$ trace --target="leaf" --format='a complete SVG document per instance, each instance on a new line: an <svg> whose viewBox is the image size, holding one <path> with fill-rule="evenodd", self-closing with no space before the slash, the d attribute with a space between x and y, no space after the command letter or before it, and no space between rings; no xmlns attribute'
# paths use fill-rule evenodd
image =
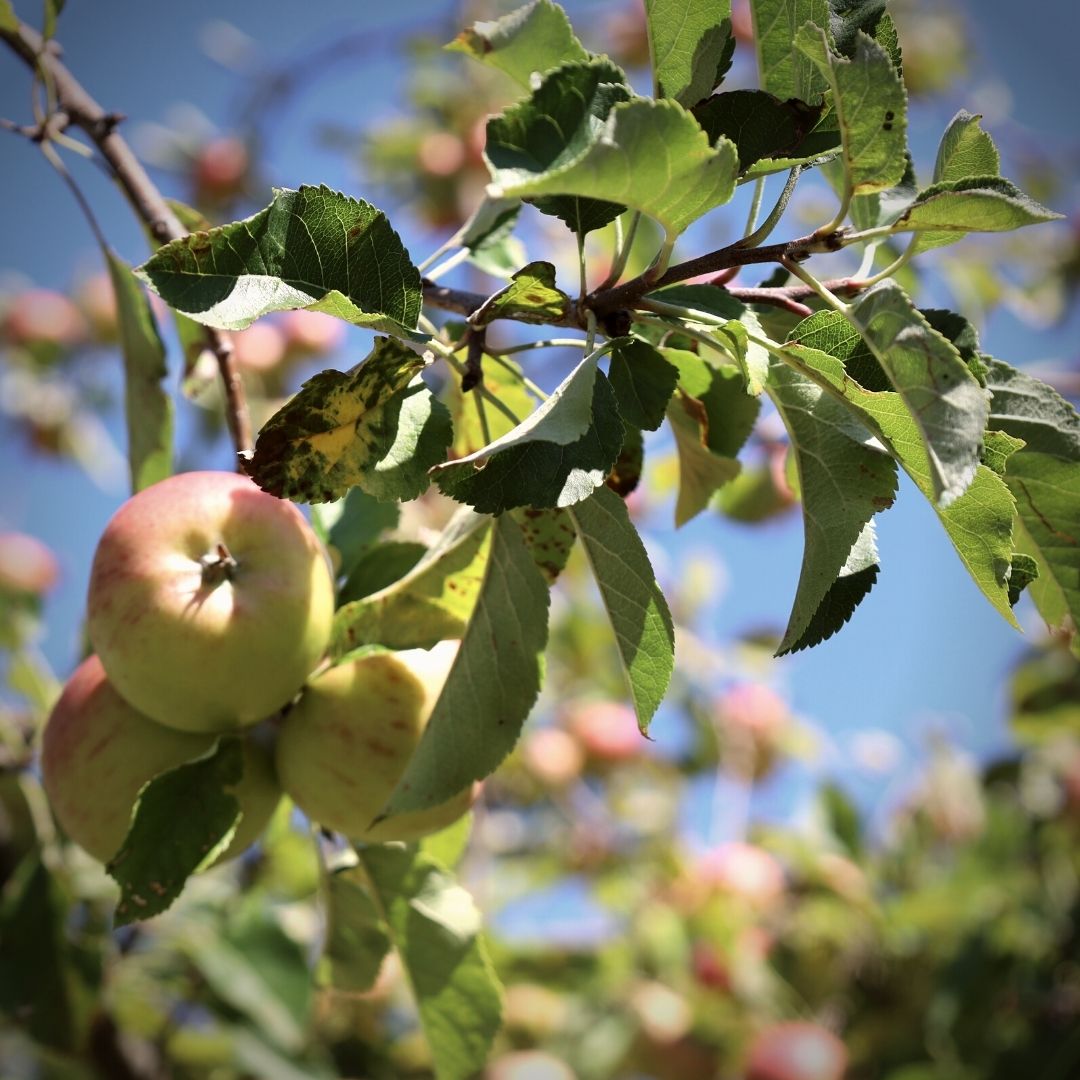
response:
<svg viewBox="0 0 1080 1080"><path fill-rule="evenodd" d="M431 395L419 373L426 365L426 360L393 338L377 339L373 351L351 374L328 369L315 376L261 428L252 457L243 466L260 487L276 496L314 503L340 499L355 485L378 499L405 501L419 495L429 485L428 468L444 460L453 435L447 409Z"/></svg>
<svg viewBox="0 0 1080 1080"><path fill-rule="evenodd" d="M365 551L355 562L348 577L340 588L338 599L339 606L364 598L391 586L409 573L429 549L423 544L415 542L386 541Z"/></svg>
<svg viewBox="0 0 1080 1080"><path fill-rule="evenodd" d="M122 888L114 919L117 928L153 916L167 910L180 893L189 875L213 861L232 839L241 812L237 799L228 791L242 779L243 757L239 738L222 738L212 753L159 775L141 790L125 841L106 869ZM184 807L184 814L177 815L177 807Z"/></svg>
<svg viewBox="0 0 1080 1080"><path fill-rule="evenodd" d="M1076 629L1080 624L1080 460L1068 461L1026 448L1009 459L1005 480L1016 501L1016 511L1021 525L1016 546L1024 553L1035 557L1039 571L1038 580L1029 585L1029 590L1041 614L1051 627L1070 632L1076 648Z"/></svg>
<svg viewBox="0 0 1080 1080"><path fill-rule="evenodd" d="M761 89L782 100L794 98L807 103L817 102L826 87L826 82L819 70L795 44L796 33L807 21L822 27L828 25L829 11L827 0L750 0Z"/></svg>
<svg viewBox="0 0 1080 1080"><path fill-rule="evenodd" d="M455 239L459 245L470 252L469 261L480 270L495 277L509 277L523 261L524 246L512 236L521 210L521 201L516 199L493 199L485 198L463 226Z"/></svg>
<svg viewBox="0 0 1080 1080"><path fill-rule="evenodd" d="M730 0L645 0L647 25L657 96L671 98L688 109L708 97L719 84L730 65L734 44L732 29Z"/></svg>
<svg viewBox="0 0 1080 1080"><path fill-rule="evenodd" d="M364 993L373 987L384 961L392 946L389 930L366 887L366 878L362 871L354 867L346 867L329 874L326 880L323 896L326 914L326 930L322 953L316 968L316 979L322 985L352 993Z"/></svg>
<svg viewBox="0 0 1080 1080"><path fill-rule="evenodd" d="M974 115L961 109L953 118L943 135L939 145L933 173L933 184L960 180L971 177L998 176L1000 171L1000 157L992 138L980 128L981 115Z"/></svg>
<svg viewBox="0 0 1080 1080"><path fill-rule="evenodd" d="M489 519L463 508L449 522L438 540L406 575L380 591L340 607L334 617L329 648L331 657L338 660L362 645L375 644L397 649L420 647L429 648L439 641L462 636L481 589L488 561L490 540Z"/></svg>
<svg viewBox="0 0 1080 1080"><path fill-rule="evenodd" d="M509 284L491 296L470 318L470 322L479 329L497 318L515 319L522 322L543 324L563 322L572 304L569 297L555 286L555 267L549 262L532 262L513 274Z"/></svg>
<svg viewBox="0 0 1080 1080"><path fill-rule="evenodd" d="M268 312L303 308L325 312L357 325L403 337L413 336L422 305L421 278L384 213L365 201L347 197L324 186L275 190L271 205L248 219L177 239L160 248L136 273L170 305L198 322L224 329L241 330Z"/></svg>
<svg viewBox="0 0 1080 1080"><path fill-rule="evenodd" d="M387 936L397 950L416 999L421 1021L432 1056L436 1080L467 1080L481 1071L501 1022L502 992L481 935L481 916L470 896L443 866L425 853L396 843L359 849L357 854Z"/></svg>
<svg viewBox="0 0 1080 1080"><path fill-rule="evenodd" d="M528 88L533 72L545 72L569 61L587 61L591 56L579 42L563 9L549 0L534 1L497 20L478 22L458 35L446 48L465 53L475 59L504 72L522 87Z"/></svg>
<svg viewBox="0 0 1080 1080"><path fill-rule="evenodd" d="M436 483L445 494L484 513L499 513L518 506L565 507L586 498L604 481L622 446L623 428L611 387L594 357L584 359L543 404L517 427L469 456L439 465L432 470Z"/></svg>
<svg viewBox="0 0 1080 1080"><path fill-rule="evenodd" d="M106 249L106 257L117 305L117 318L125 371L125 411L132 490L136 492L170 475L172 471L173 408L171 397L162 384L168 375L165 359L165 350L149 300L128 265L111 251Z"/></svg>
<svg viewBox="0 0 1080 1080"><path fill-rule="evenodd" d="M349 489L344 498L333 502L313 505L311 511L311 522L321 541L338 553L337 576L347 578L359 560L384 532L397 527L400 517L400 509L397 503L380 502L356 486Z"/></svg>
<svg viewBox="0 0 1080 1080"><path fill-rule="evenodd" d="M811 106L794 98L784 101L762 90L736 90L712 96L695 108L693 113L713 143L723 135L737 146L739 175L745 175L756 164L763 166L751 172L755 176L791 167L797 162L807 162L818 159L838 146L839 134L831 129L819 133L814 130L821 117L823 106ZM783 159L772 165L768 159Z"/></svg>
<svg viewBox="0 0 1080 1080"><path fill-rule="evenodd" d="M569 511L562 509L540 509L525 507L510 511L510 515L520 528L524 540L538 568L549 585L553 585L566 565L576 539L574 524Z"/></svg>
<svg viewBox="0 0 1080 1080"><path fill-rule="evenodd" d="M1012 560L1008 583L1010 604L1014 606L1018 603L1024 590L1033 584L1040 576L1038 560L1033 557L1015 551Z"/></svg>
<svg viewBox="0 0 1080 1080"><path fill-rule="evenodd" d="M74 1050L78 1037L73 995L73 956L64 931L69 905L59 884L35 850L23 858L10 877L6 877L0 900L0 1011L39 1044L61 1050Z"/></svg>
<svg viewBox="0 0 1080 1080"><path fill-rule="evenodd" d="M914 240L915 251L921 251L950 244L969 232L997 232L1010 231L1029 225L1060 219L1061 215L1044 207L1026 195L1009 181L997 176L970 177L938 183L920 192L913 203L898 217L892 228L896 231L914 231L918 234Z"/></svg>
<svg viewBox="0 0 1080 1080"><path fill-rule="evenodd" d="M624 435L622 448L604 484L611 490L624 499L640 485L644 464L644 440L643 433L638 427L624 423Z"/></svg>
<svg viewBox="0 0 1080 1080"><path fill-rule="evenodd" d="M668 402L674 392L680 373L656 348L638 338L616 345L612 352L608 376L623 420L638 428L653 431L658 429L663 420Z"/></svg>
<svg viewBox="0 0 1080 1080"><path fill-rule="evenodd" d="M964 492L973 479L989 409L986 393L970 373L954 346L926 322L897 283L887 280L869 290L849 307L851 319L904 401L919 430L926 449L933 495L945 507Z"/></svg>
<svg viewBox="0 0 1080 1080"><path fill-rule="evenodd" d="M517 150L501 135L492 144L492 129L504 119L489 121L487 154L493 170L492 194L526 198L544 195L574 195L604 199L637 209L655 219L673 237L708 211L732 199L738 164L736 147L723 137L714 148L691 114L674 102L637 99L616 104L603 122L592 124L568 143L552 135L559 118L536 110L533 127L561 151L533 157Z"/></svg>
<svg viewBox="0 0 1080 1080"><path fill-rule="evenodd" d="M1002 476L1006 472L1008 460L1015 452L1025 446L1023 441L1000 431L988 430L984 435L984 439L982 451L982 462L996 474Z"/></svg>
<svg viewBox="0 0 1080 1080"><path fill-rule="evenodd" d="M900 183L906 168L906 96L903 85L884 48L863 34L857 35L854 53L849 60L830 51L827 34L819 26L804 25L795 36L795 46L814 62L832 90L832 107L841 136L846 190L855 196L884 190Z"/></svg>
<svg viewBox="0 0 1080 1080"><path fill-rule="evenodd" d="M789 621L776 655L799 650L825 639L842 626L876 577L877 560L872 531L867 527L876 513L889 508L896 498L897 467L888 455L857 444L847 435L845 409L811 379L775 361L768 390L788 430L798 472L804 524L804 553L797 591Z"/></svg>
<svg viewBox="0 0 1080 1080"><path fill-rule="evenodd" d="M621 498L605 487L601 487L593 496L573 508L570 513L586 554L614 634L641 731L647 733L650 721L665 696L674 667L674 628L668 607L657 583L645 549Z"/></svg>
<svg viewBox="0 0 1080 1080"><path fill-rule="evenodd" d="M700 401L681 393L668 407L667 414L675 438L679 463L679 488L675 510L675 526L679 527L688 522L705 508L716 491L740 473L740 463L733 458L717 454L710 450L706 443L708 427L706 415Z"/></svg>
<svg viewBox="0 0 1080 1080"><path fill-rule="evenodd" d="M418 746L381 817L436 806L492 772L512 748L539 692L543 653L547 639L549 592L515 522L506 514L493 519L489 557L480 591L456 658Z"/></svg>
<svg viewBox="0 0 1080 1080"><path fill-rule="evenodd" d="M495 440L503 436L515 427L513 421L500 410L491 407L490 403L478 398L477 391L462 392L460 379L452 379L447 391L453 423L454 437L451 458L461 458L481 450L486 445L485 430L479 419L479 408L483 406L488 435ZM531 415L537 403L524 384L522 369L511 357L493 357L485 353L482 359L483 386L514 414L520 416ZM464 349L458 352L459 359L464 360Z"/></svg>
<svg viewBox="0 0 1080 1080"><path fill-rule="evenodd" d="M991 393L989 424L1025 441L1027 451L1049 454L1072 461L1080 461L1080 417L1073 405L1050 386L1000 360L986 357L986 384Z"/></svg>

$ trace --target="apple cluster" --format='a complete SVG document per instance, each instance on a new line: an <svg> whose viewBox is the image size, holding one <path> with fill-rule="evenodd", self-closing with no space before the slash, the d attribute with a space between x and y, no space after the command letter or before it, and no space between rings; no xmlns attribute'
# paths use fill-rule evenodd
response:
<svg viewBox="0 0 1080 1080"><path fill-rule="evenodd" d="M468 791L433 809L371 826L413 753L454 659L457 643L445 642L430 651L374 652L334 667L324 660L335 607L335 582L329 554L296 506L260 491L249 479L226 472L192 472L171 477L132 496L109 522L96 549L89 586L87 632L94 652L74 671L52 712L42 735L43 781L56 818L68 837L103 863L119 853L141 789L157 775L209 753L224 734L242 738L244 771L234 791L242 816L224 858L240 853L260 835L285 792L314 821L361 841L409 840L444 827L466 811L472 800Z"/></svg>

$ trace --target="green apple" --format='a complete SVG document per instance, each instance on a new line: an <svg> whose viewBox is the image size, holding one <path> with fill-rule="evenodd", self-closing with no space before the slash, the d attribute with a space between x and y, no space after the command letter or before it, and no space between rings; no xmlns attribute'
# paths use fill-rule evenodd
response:
<svg viewBox="0 0 1080 1080"><path fill-rule="evenodd" d="M129 705L110 684L99 658L91 655L78 667L65 686L45 726L42 737L42 772L45 789L57 820L70 839L103 863L117 853L126 836L139 790L154 777L206 753L213 746L216 735L179 732L152 722ZM234 857L251 844L266 826L281 797L270 754L249 735L243 738L244 774L234 791L242 812L235 836L221 858Z"/></svg>
<svg viewBox="0 0 1080 1080"><path fill-rule="evenodd" d="M383 809L416 748L457 652L458 642L443 642L431 649L372 654L331 669L314 679L286 718L279 733L276 755L278 774L284 789L307 815L325 827L365 842L410 840L444 828L466 812L474 796L470 789L431 809L403 814L371 828L371 823Z"/></svg>
<svg viewBox="0 0 1080 1080"><path fill-rule="evenodd" d="M223 732L260 721L284 707L296 694L325 651L335 604L333 582L326 552L296 506L259 490L249 479L227 472L193 472L176 475L135 494L116 512L99 541L92 568L88 600L88 635L115 689L140 712L161 724L191 732Z"/></svg>

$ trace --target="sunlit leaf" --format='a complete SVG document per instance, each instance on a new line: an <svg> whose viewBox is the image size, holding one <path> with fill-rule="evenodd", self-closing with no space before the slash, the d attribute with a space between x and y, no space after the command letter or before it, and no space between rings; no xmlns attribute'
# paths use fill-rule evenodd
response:
<svg viewBox="0 0 1080 1080"><path fill-rule="evenodd" d="M732 29L730 0L644 0L655 81L659 97L670 98L689 108L708 97L720 82L730 65L734 44Z"/></svg>
<svg viewBox="0 0 1080 1080"><path fill-rule="evenodd" d="M663 421L667 405L674 391L679 378L679 370L655 348L638 338L619 344L613 349L609 370L609 379L617 401L620 414L627 423L646 430L656 430Z"/></svg>
<svg viewBox="0 0 1080 1080"><path fill-rule="evenodd" d="M829 23L829 6L827 0L750 0L761 89L782 100L795 99L811 104L819 100L827 84L818 67L795 45L796 33L807 21L824 28Z"/></svg>
<svg viewBox="0 0 1080 1080"><path fill-rule="evenodd" d="M523 322L544 324L561 322L567 315L571 302L569 297L555 286L555 267L549 262L533 262L513 274L509 284L491 296L470 320L476 327L481 327L498 318L512 319Z"/></svg>
<svg viewBox="0 0 1080 1080"><path fill-rule="evenodd" d="M980 128L981 117L961 109L953 118L943 135L938 148L932 179L933 184L956 181L971 177L986 177L1000 175L1000 157L991 136Z"/></svg>

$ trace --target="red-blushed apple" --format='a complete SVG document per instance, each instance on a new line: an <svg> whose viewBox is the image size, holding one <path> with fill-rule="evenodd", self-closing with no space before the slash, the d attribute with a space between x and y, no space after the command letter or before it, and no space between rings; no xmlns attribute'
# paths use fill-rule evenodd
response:
<svg viewBox="0 0 1080 1080"><path fill-rule="evenodd" d="M57 346L69 347L84 341L87 331L86 322L78 308L67 296L51 289L28 289L12 298L3 318L2 330L4 337L16 344L46 343Z"/></svg>
<svg viewBox="0 0 1080 1080"><path fill-rule="evenodd" d="M274 714L293 699L322 656L328 642L334 605L334 589L327 553L296 506L261 491L249 479L228 472L193 472L176 475L134 494L114 515L99 541L92 568L88 600L88 636L116 690L139 711L157 722L189 732L224 732L248 725Z"/></svg>
<svg viewBox="0 0 1080 1080"><path fill-rule="evenodd" d="M563 787L580 777L585 761L585 752L580 743L568 732L558 727L548 726L531 731L523 741L521 752L523 761L529 772L544 785L551 787Z"/></svg>
<svg viewBox="0 0 1080 1080"><path fill-rule="evenodd" d="M485 1080L575 1080L575 1073L566 1063L544 1051L535 1049L514 1051L504 1054L490 1064L484 1074Z"/></svg>
<svg viewBox="0 0 1080 1080"><path fill-rule="evenodd" d="M200 148L192 166L192 177L197 199L215 201L226 199L242 191L248 179L250 164L249 152L242 140L233 136L223 136L211 140Z"/></svg>
<svg viewBox="0 0 1080 1080"><path fill-rule="evenodd" d="M285 337L289 352L304 355L321 355L331 352L344 344L346 333L346 327L343 321L321 312L300 309L282 313L279 325Z"/></svg>
<svg viewBox="0 0 1080 1080"><path fill-rule="evenodd" d="M92 654L78 667L65 686L43 730L41 759L44 787L57 820L69 838L99 861L106 862L119 851L128 830L139 790L154 777L208 752L216 736L181 732L158 725L135 710L113 689L98 658ZM264 829L281 797L269 752L248 736L244 738L244 773L234 792L243 813L233 839L221 858L230 858L246 849Z"/></svg>
<svg viewBox="0 0 1080 1080"><path fill-rule="evenodd" d="M0 590L36 596L40 596L49 591L55 586L59 577L59 565L53 552L41 541L30 535L13 531L0 533Z"/></svg>
<svg viewBox="0 0 1080 1080"><path fill-rule="evenodd" d="M116 339L118 314L115 290L108 272L101 272L83 279L78 285L74 294L75 302L91 326L94 338L99 341L111 342Z"/></svg>
<svg viewBox="0 0 1080 1080"><path fill-rule="evenodd" d="M465 813L474 799L472 788L433 808L403 814L371 827L398 783L421 737L457 652L458 642L447 641L427 650L374 653L330 669L311 681L280 727L276 755L278 774L284 789L310 818L326 827L363 842L410 840L444 828Z"/></svg>
<svg viewBox="0 0 1080 1080"><path fill-rule="evenodd" d="M639 756L647 744L638 727L636 717L632 708L626 704L608 701L585 702L573 708L569 720L569 728L582 744L588 756L596 762L613 763L625 762Z"/></svg>
<svg viewBox="0 0 1080 1080"><path fill-rule="evenodd" d="M792 1021L774 1024L761 1030L752 1041L746 1063L745 1080L842 1080L848 1065L848 1054L843 1042L827 1029L815 1023L804 1021Z"/></svg>
<svg viewBox="0 0 1080 1080"><path fill-rule="evenodd" d="M757 908L770 906L783 896L785 889L785 877L783 867L772 854L757 846L739 841L734 841L721 844L705 852L696 860L692 873L698 883L713 890L739 897Z"/></svg>
<svg viewBox="0 0 1080 1080"><path fill-rule="evenodd" d="M461 170L466 162L466 147L464 141L458 136L450 132L439 131L429 133L422 138L417 149L417 163L424 172L437 177L445 177L452 176Z"/></svg>
<svg viewBox="0 0 1080 1080"><path fill-rule="evenodd" d="M729 687L715 701L716 724L721 739L725 765L737 773L747 777L760 778L767 773L776 759L784 732L791 723L790 709L784 699L766 684L758 682L742 682Z"/></svg>
<svg viewBox="0 0 1080 1080"><path fill-rule="evenodd" d="M263 321L256 323L244 330L233 335L234 359L238 367L242 370L259 373L271 370L279 365L286 355L286 340L282 330L271 322Z"/></svg>

